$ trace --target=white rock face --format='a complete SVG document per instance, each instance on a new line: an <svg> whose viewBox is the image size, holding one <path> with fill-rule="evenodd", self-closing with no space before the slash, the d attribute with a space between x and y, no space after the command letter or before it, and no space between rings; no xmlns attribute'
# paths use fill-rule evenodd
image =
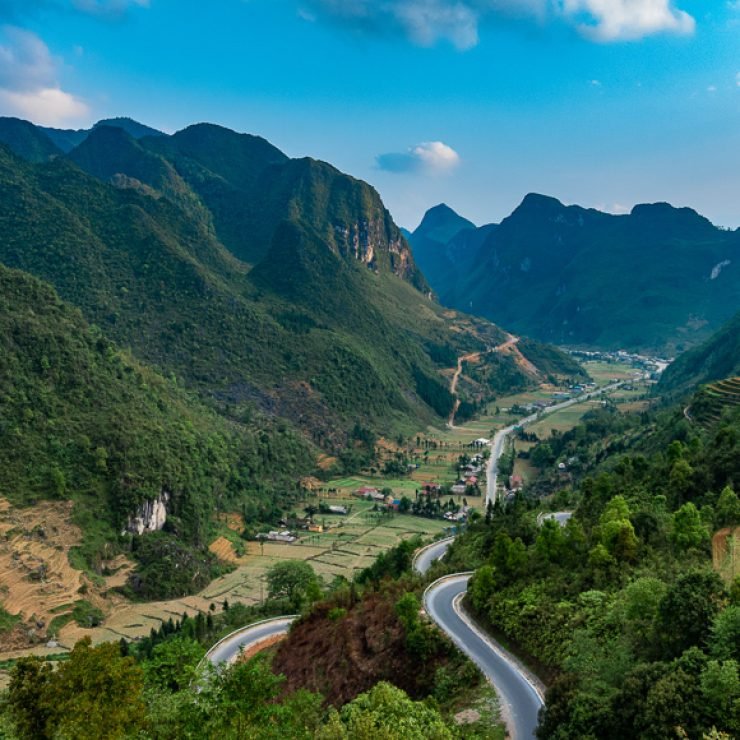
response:
<svg viewBox="0 0 740 740"><path fill-rule="evenodd" d="M731 264L731 260L724 260L716 265L712 270L710 276L710 280L714 280L718 278L720 274L723 269Z"/></svg>
<svg viewBox="0 0 740 740"><path fill-rule="evenodd" d="M134 515L130 516L128 522L125 532L141 535L145 533L158 531L162 529L167 519L167 510L166 506L170 499L170 494L164 490L156 499L146 501L140 505Z"/></svg>

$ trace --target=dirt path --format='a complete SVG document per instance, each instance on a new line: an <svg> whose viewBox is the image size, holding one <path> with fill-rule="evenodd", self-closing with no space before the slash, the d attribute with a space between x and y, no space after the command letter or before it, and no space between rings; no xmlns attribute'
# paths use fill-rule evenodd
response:
<svg viewBox="0 0 740 740"><path fill-rule="evenodd" d="M457 395L457 387L459 379L462 373L464 362L475 362L479 361L482 353L478 352L460 356L457 361L457 366L452 378L450 386L450 392L455 398L454 404L448 422L449 428L454 428L454 421L461 402Z"/></svg>
<svg viewBox="0 0 740 740"><path fill-rule="evenodd" d="M517 364L522 370L538 379L541 374L535 365L524 356L518 346L520 338L508 333L508 338L506 342L498 346L492 350L503 354L507 354L512 356Z"/></svg>
<svg viewBox="0 0 740 740"><path fill-rule="evenodd" d="M450 387L450 392L455 398L454 404L448 420L448 428L455 428L455 417L462 401L457 396L457 387L465 362L478 362L483 354L498 353L511 356L519 368L536 379L540 378L541 374L537 367L522 354L518 346L520 338L508 333L506 341L483 352L470 353L459 357L457 361L457 366L451 380Z"/></svg>

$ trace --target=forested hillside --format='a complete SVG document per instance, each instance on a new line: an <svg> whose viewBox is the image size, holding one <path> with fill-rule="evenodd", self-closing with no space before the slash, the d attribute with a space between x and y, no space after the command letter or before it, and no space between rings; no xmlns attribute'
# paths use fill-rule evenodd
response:
<svg viewBox="0 0 740 740"><path fill-rule="evenodd" d="M212 562L207 550L214 510L242 510L247 503L261 520L274 515L294 491L296 477L313 466L314 453L300 435L255 415L248 425L230 423L197 402L175 383L147 368L105 338L98 327L89 327L78 310L61 301L51 288L26 274L0 266L0 463L3 471L0 494L16 504L27 505L44 498L75 501L74 517L85 533L77 563L97 573L104 554L130 550L129 523L145 502L167 496L167 522L149 552L134 550L146 568L136 576L137 590L143 594L182 593L201 587L210 580ZM197 572L186 569L187 547L200 554L203 567ZM177 543L186 550L162 562L157 562L169 545Z"/></svg>
<svg viewBox="0 0 740 740"><path fill-rule="evenodd" d="M497 226L458 230L449 242L429 245L424 222L411 238L425 246L425 256L432 253L434 266L427 273L433 288L445 304L484 316L515 332L560 345L588 346L608 349L651 350L673 355L705 339L731 317L740 303L740 232L718 228L690 208L675 208L665 203L637 205L628 215L614 215L576 206L567 206L553 198L530 193L518 208ZM459 241L475 245L473 249L460 249Z"/></svg>
<svg viewBox="0 0 740 740"><path fill-rule="evenodd" d="M448 568L455 570L479 564L469 589L468 605L485 625L503 636L550 680L538 738L700 738L715 728L735 737L740 729L740 678L740 581L722 559L722 545L715 539L715 571L712 558L712 535L724 526L740 524L740 502L735 492L740 482L740 416L735 408L707 429L690 423L678 409L627 418L615 411L599 411L584 419L585 426L547 441L549 461L578 459L589 474L577 477L573 489L560 491L552 505L576 506L574 515L564 527L554 520L537 521L531 500L522 497L471 528L452 546Z"/></svg>
<svg viewBox="0 0 740 740"><path fill-rule="evenodd" d="M357 417L375 431L390 432L399 425L418 425L448 414L453 402L437 372L458 355L497 344L505 335L493 325L446 312L425 295L426 285L406 243L374 189L314 160L290 160L265 140L202 123L171 136L131 136L132 123L95 126L68 155L37 164L26 163L6 150L0 153L0 213L4 226L0 244L0 261L50 281L64 299L80 307L86 318L144 361L172 373L205 396L231 418L239 419L251 409L289 419L332 453L342 448ZM530 382L515 372L511 387Z"/></svg>
<svg viewBox="0 0 740 740"><path fill-rule="evenodd" d="M678 356L665 371L660 380L660 390L664 392L685 392L698 385L740 374L740 313L702 344Z"/></svg>

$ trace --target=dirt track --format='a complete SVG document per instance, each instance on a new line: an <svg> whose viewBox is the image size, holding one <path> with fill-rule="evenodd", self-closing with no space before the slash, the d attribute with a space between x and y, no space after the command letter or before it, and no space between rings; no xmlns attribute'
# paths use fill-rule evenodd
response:
<svg viewBox="0 0 740 740"><path fill-rule="evenodd" d="M457 386L463 370L464 362L478 363L483 354L498 353L511 356L522 371L536 379L540 378L541 374L537 367L522 354L518 346L520 338L511 334L507 334L507 340L501 344L489 349L485 352L470 353L459 357L457 361L457 366L452 377L450 385L450 393L456 397L448 422L449 428L454 428L455 417L460 406L461 402L457 395Z"/></svg>

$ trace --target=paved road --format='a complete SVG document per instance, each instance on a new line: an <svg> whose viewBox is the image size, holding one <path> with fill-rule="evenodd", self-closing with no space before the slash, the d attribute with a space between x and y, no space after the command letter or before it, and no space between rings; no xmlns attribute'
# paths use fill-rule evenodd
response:
<svg viewBox="0 0 740 740"><path fill-rule="evenodd" d="M476 663L488 679L495 687L501 701L503 717L514 740L528 740L535 737L539 710L543 705L542 688L535 688L535 680L529 678L524 670L516 664L515 660L482 633L460 612L459 601L466 591L470 574L461 574L437 581L425 592L424 605L427 613L467 656Z"/></svg>
<svg viewBox="0 0 740 740"><path fill-rule="evenodd" d="M538 517L538 523L541 524L546 520L552 519L558 522L561 526L565 526L567 522L572 516L573 512L561 511L563 512L557 512L542 514Z"/></svg>
<svg viewBox="0 0 740 740"><path fill-rule="evenodd" d="M245 650L262 641L278 635L282 635L287 633L296 616L286 616L267 621L244 628L224 638L208 651L205 657L215 665L222 663L231 663L239 656L241 649Z"/></svg>
<svg viewBox="0 0 740 740"><path fill-rule="evenodd" d="M498 468L498 461L504 451L506 439L513 433L516 428L529 425L548 415L574 405L582 403L592 398L615 390L627 381L619 381L604 387L548 407L539 412L521 419L516 423L497 432L494 437L491 444L491 452L487 472L486 506L489 501L495 503L497 496Z"/></svg>
<svg viewBox="0 0 740 740"><path fill-rule="evenodd" d="M420 550L414 560L413 565L415 570L422 574L426 573L430 568L435 560L439 559L444 555L454 538L448 538L437 542Z"/></svg>

